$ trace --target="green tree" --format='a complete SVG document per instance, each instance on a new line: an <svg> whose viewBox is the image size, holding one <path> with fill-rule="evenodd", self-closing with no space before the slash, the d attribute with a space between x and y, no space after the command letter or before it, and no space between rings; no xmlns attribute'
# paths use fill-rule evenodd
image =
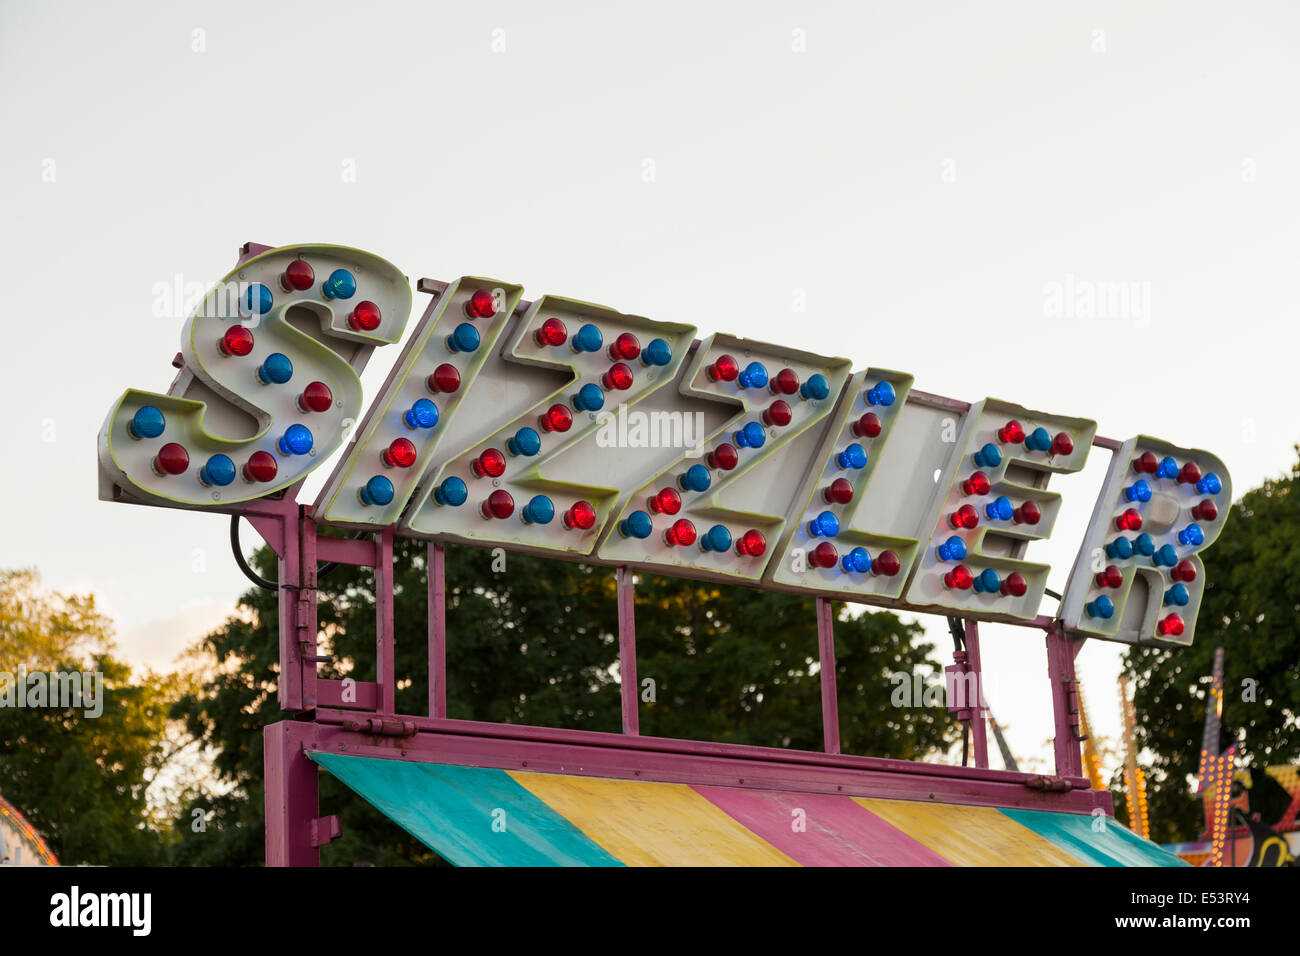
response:
<svg viewBox="0 0 1300 956"><path fill-rule="evenodd" d="M164 861L166 829L147 801L149 784L164 763L163 738L172 685L170 679L149 673L134 680L128 667L113 655L112 625L96 608L93 598L44 591L34 570L0 571L0 670L11 676L21 672L89 672L103 675L103 714L89 717L83 707L0 707L0 791L23 812L64 864L147 865Z"/></svg>
<svg viewBox="0 0 1300 956"><path fill-rule="evenodd" d="M1183 649L1131 648L1124 666L1134 679L1138 746L1154 754L1148 775L1149 809L1153 838L1162 841L1191 840L1203 830L1203 814L1193 794L1215 647L1225 647L1223 727L1225 745L1237 741L1239 765L1259 767L1296 761L1300 756L1300 577L1292 572L1300 563L1300 465L1296 463L1288 476L1272 479L1245 494L1233 508L1218 540L1203 555L1206 585L1193 646Z"/></svg>
<svg viewBox="0 0 1300 956"><path fill-rule="evenodd" d="M455 718L617 732L621 726L614 576L610 570L510 554L502 571L488 550L454 547L447 548L448 634L448 715ZM813 600L790 595L645 576L637 585L638 677L654 680L654 701L642 704L642 733L819 750L822 738ZM256 589L243 595L241 612L201 643L217 664L204 688L182 698L174 713L214 752L224 795L196 793L178 825L177 863L255 864L263 860L262 726L283 718L276 702L277 633L275 593ZM889 672L934 666L916 628L885 612L839 620L836 637L844 750L915 759L944 745L951 727L943 709L896 710L890 706ZM343 565L320 581L321 649L337 658L321 675L374 679L374 572ZM395 544L395 657L398 712L427 712L426 544L399 538ZM328 776L321 774L322 811L342 814L344 835L321 853L324 864L436 862L429 851ZM262 575L274 578L274 561L264 548L253 557ZM194 808L207 814L205 831L188 825Z"/></svg>

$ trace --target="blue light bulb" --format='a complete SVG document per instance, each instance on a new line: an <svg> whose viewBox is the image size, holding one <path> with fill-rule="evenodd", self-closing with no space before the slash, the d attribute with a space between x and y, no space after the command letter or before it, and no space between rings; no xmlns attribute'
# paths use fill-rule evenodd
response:
<svg viewBox="0 0 1300 956"><path fill-rule="evenodd" d="M619 525L620 534L625 537L629 537L643 540L649 537L653 531L653 524L650 515L642 510L632 511Z"/></svg>
<svg viewBox="0 0 1300 956"><path fill-rule="evenodd" d="M1014 508L1009 498L1005 496L1000 496L992 502L988 503L985 507L987 518L994 520L1010 520L1014 514Z"/></svg>
<svg viewBox="0 0 1300 956"><path fill-rule="evenodd" d="M478 331L471 323L463 322L458 325L447 339L446 343L449 350L453 352L473 352L477 350L480 344L480 336Z"/></svg>
<svg viewBox="0 0 1300 956"><path fill-rule="evenodd" d="M995 570L988 568L983 571L978 575L974 577L973 584L974 590L981 593L996 593L1000 590L1001 583L1000 579Z"/></svg>
<svg viewBox="0 0 1300 956"><path fill-rule="evenodd" d="M1101 595L1094 600L1086 604L1085 609L1088 616L1096 618L1107 619L1111 618L1114 612L1114 605L1111 599L1105 595Z"/></svg>
<svg viewBox="0 0 1300 956"><path fill-rule="evenodd" d="M973 458L976 466L980 468L993 468L1000 464L1002 458L1001 453L997 446L991 443L987 443L980 449L974 453Z"/></svg>
<svg viewBox="0 0 1300 956"><path fill-rule="evenodd" d="M438 505L457 507L463 504L467 500L468 492L465 482L460 477L452 476L443 480L435 489L433 493L433 498Z"/></svg>
<svg viewBox="0 0 1300 956"><path fill-rule="evenodd" d="M322 293L325 299L350 299L356 292L356 280L352 273L345 269L335 269L322 284Z"/></svg>
<svg viewBox="0 0 1300 956"><path fill-rule="evenodd" d="M1160 462L1155 475L1156 478L1177 478L1179 471L1179 467L1174 457L1166 456Z"/></svg>
<svg viewBox="0 0 1300 956"><path fill-rule="evenodd" d="M408 428L414 429L419 428L432 428L436 426L439 420L439 412L434 402L428 399L422 398L415 401L410 409L404 413L403 419Z"/></svg>
<svg viewBox="0 0 1300 956"><path fill-rule="evenodd" d="M277 352L269 355L258 368L256 373L259 380L264 384L284 384L292 378L293 366L290 359L282 353Z"/></svg>
<svg viewBox="0 0 1300 956"><path fill-rule="evenodd" d="M832 511L823 511L808 523L808 531L811 537L834 537L838 534L840 527L838 519Z"/></svg>
<svg viewBox="0 0 1300 956"><path fill-rule="evenodd" d="M1193 523L1178 532L1177 538L1180 544L1188 546L1200 546L1204 541L1204 533L1198 524Z"/></svg>
<svg viewBox="0 0 1300 956"><path fill-rule="evenodd" d="M541 440L537 431L530 427L523 427L518 430L514 436L507 441L507 449L512 455L530 457L538 454L541 448Z"/></svg>
<svg viewBox="0 0 1300 956"><path fill-rule="evenodd" d="M1120 537L1105 546L1106 555L1111 558L1126 559L1132 557L1134 551L1133 544L1126 538Z"/></svg>
<svg viewBox="0 0 1300 956"><path fill-rule="evenodd" d="M962 539L957 536L951 536L936 548L937 557L942 561L961 561L967 556L967 549Z"/></svg>
<svg viewBox="0 0 1300 956"><path fill-rule="evenodd" d="M1165 544L1156 550L1152 558L1153 564L1158 567L1163 566L1173 567L1178 561L1176 549L1170 544Z"/></svg>
<svg viewBox="0 0 1300 956"><path fill-rule="evenodd" d="M381 475L376 475L369 479L359 492L360 499L364 504L374 506L385 506L392 502L395 493L393 484L388 478Z"/></svg>
<svg viewBox="0 0 1300 956"><path fill-rule="evenodd" d="M766 434L760 422L749 422L740 430L733 434L733 442L740 447L761 448L765 442Z"/></svg>
<svg viewBox="0 0 1300 956"><path fill-rule="evenodd" d="M1195 486L1197 492L1201 494L1216 495L1222 491L1222 484L1219 476L1215 473L1208 473L1197 482Z"/></svg>
<svg viewBox="0 0 1300 956"><path fill-rule="evenodd" d="M768 373L764 365L756 361L750 363L738 373L737 382L740 388L761 388L766 386L768 382Z"/></svg>
<svg viewBox="0 0 1300 956"><path fill-rule="evenodd" d="M647 366L666 366L671 362L672 356L671 348L668 342L661 338L655 338L650 341L642 351L640 357L643 364Z"/></svg>
<svg viewBox="0 0 1300 956"><path fill-rule="evenodd" d="M1026 438L1024 442L1026 449L1033 451L1049 451L1052 443L1051 436L1045 428L1040 426L1034 429Z"/></svg>
<svg viewBox="0 0 1300 956"><path fill-rule="evenodd" d="M895 389L889 381L881 381L866 392L865 399L866 403L873 406L877 405L887 407L893 404L896 398Z"/></svg>
<svg viewBox="0 0 1300 956"><path fill-rule="evenodd" d="M1190 598L1188 590L1184 584L1180 582L1174 584L1170 589L1165 592L1164 599L1164 603L1179 606L1186 606L1189 602Z"/></svg>
<svg viewBox="0 0 1300 956"><path fill-rule="evenodd" d="M203 485L223 487L231 484L236 476L236 470L233 461L227 456L223 454L215 454L209 458L205 465L200 469L199 480Z"/></svg>
<svg viewBox="0 0 1300 956"><path fill-rule="evenodd" d="M711 480L708 468L701 464L694 464L688 470L678 478L678 483L683 489L689 491L702 492L710 488Z"/></svg>
<svg viewBox="0 0 1300 956"><path fill-rule="evenodd" d="M165 429L165 417L159 409L150 405L140 406L134 414L128 424L128 434L135 439L151 439L159 437Z"/></svg>
<svg viewBox="0 0 1300 956"><path fill-rule="evenodd" d="M605 401L604 393L599 386L593 383L589 383L582 386L573 398L573 405L579 411L593 412L602 409Z"/></svg>
<svg viewBox="0 0 1300 956"><path fill-rule="evenodd" d="M550 498L544 495L536 495L525 505L521 512L521 517L525 523L544 525L549 523L553 520L555 512L554 505Z"/></svg>
<svg viewBox="0 0 1300 956"><path fill-rule="evenodd" d="M841 563L844 571L852 573L864 573L871 569L871 561L868 551L862 547L855 547L841 558Z"/></svg>
<svg viewBox="0 0 1300 956"><path fill-rule="evenodd" d="M866 466L868 459L867 453L860 443L851 443L836 455L836 464L841 469L861 469Z"/></svg>
<svg viewBox="0 0 1300 956"><path fill-rule="evenodd" d="M259 315L264 314L270 310L273 304L273 297L270 289L260 283L253 283L246 289L242 302L244 314Z"/></svg>
<svg viewBox="0 0 1300 956"><path fill-rule="evenodd" d="M803 399L820 401L828 397L830 389L827 379L821 373L813 373L800 387L800 394Z"/></svg>
<svg viewBox="0 0 1300 956"><path fill-rule="evenodd" d="M1155 545L1153 540L1149 534L1142 532L1134 538L1132 543L1133 549L1137 554L1145 556L1152 556L1155 552Z"/></svg>
<svg viewBox="0 0 1300 956"><path fill-rule="evenodd" d="M312 449L314 442L312 432L303 424L292 424L277 442L277 447L283 456L308 454Z"/></svg>
<svg viewBox="0 0 1300 956"><path fill-rule="evenodd" d="M1127 501L1132 502L1140 502L1145 503L1151 500L1151 492L1150 485L1143 479L1139 479L1131 486L1124 489L1124 496Z"/></svg>
<svg viewBox="0 0 1300 956"><path fill-rule="evenodd" d="M732 541L732 535L724 525L713 525L705 534L700 537L700 546L702 550L722 553L729 551Z"/></svg>
<svg viewBox="0 0 1300 956"><path fill-rule="evenodd" d="M576 353L589 352L599 352L604 341L601 332L595 325L587 323L581 326L571 338L571 347Z"/></svg>

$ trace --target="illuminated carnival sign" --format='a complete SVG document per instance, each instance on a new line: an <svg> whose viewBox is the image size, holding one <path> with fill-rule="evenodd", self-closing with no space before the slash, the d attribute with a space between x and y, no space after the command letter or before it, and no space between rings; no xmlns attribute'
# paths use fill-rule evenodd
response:
<svg viewBox="0 0 1300 956"><path fill-rule="evenodd" d="M98 438L102 497L218 511L290 489L347 443L310 512L318 524L495 547L980 620L1025 620L1036 616L1051 567L1027 557L1029 546L1052 535L1062 503L1050 476L1081 471L1094 445L1095 422L990 398L970 405L913 390L912 375L874 367L854 372L850 360L718 333L698 343L692 325L662 322L551 294L525 303L521 286L479 277L420 285L432 298L375 399L364 409L358 374L376 347L401 340L412 302L407 280L392 264L359 250L317 244L281 247L247 257L199 306L182 331L182 370L165 395L130 389L113 406ZM1065 589L1060 618L1068 631L1109 640L1189 645L1205 584L1200 553L1217 538L1231 503L1231 487L1224 463L1210 454L1139 435L1117 448Z"/></svg>

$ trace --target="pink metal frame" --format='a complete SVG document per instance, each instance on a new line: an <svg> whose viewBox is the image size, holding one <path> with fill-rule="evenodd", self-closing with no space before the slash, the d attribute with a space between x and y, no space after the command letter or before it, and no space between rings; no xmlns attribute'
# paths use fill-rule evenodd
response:
<svg viewBox="0 0 1300 956"><path fill-rule="evenodd" d="M330 751L387 758L622 778L751 787L1087 813L1096 808L1113 812L1108 792L1090 790L1081 763L1079 708L1074 661L1085 639L1064 634L1059 620L1041 615L1020 625L1044 631L1053 704L1055 774L1044 775L990 769L982 694L958 713L970 728L974 766L956 766L841 754L831 599L816 599L824 753L640 736L632 570L616 567L622 734L603 733L447 719L445 551L437 540L428 544L428 715L412 716L395 714L393 559L393 528L386 528L367 539L320 538L309 510L296 503L297 485L280 500L264 499L238 508L278 556L281 669L277 701L293 718L264 728L267 865L319 865L319 849L341 833L339 818L319 816L317 769L307 752ZM377 680L350 685L318 677L317 566L328 561L375 569ZM955 669L982 685L978 624L966 621L963 648L954 653ZM970 410L969 403L914 390L909 399L960 411ZM272 247L249 243L241 251L241 261ZM1092 444L1113 451L1122 443L1098 436Z"/></svg>
<svg viewBox="0 0 1300 956"><path fill-rule="evenodd" d="M615 568L623 733L600 733L447 719L445 550L440 542L427 545L429 713L417 717L395 713L393 562L393 528L362 539L320 537L308 510L287 495L283 500L260 500L240 510L278 556L281 671L277 700L294 718L265 727L267 862L271 865L318 865L320 847L339 835L339 819L319 816L316 766L305 754L312 749L390 758L705 784L774 788L1078 812L1111 811L1109 795L1092 789L1082 771L1074 660L1084 640L1063 634L1058 621L1042 615L1023 625L1045 631L1055 730L1055 774L1048 775L990 769L982 699L978 696L957 715L969 723L974 766L956 766L847 755L840 752L832 604L827 598L816 599L824 753L640 736L636 662L633 575L628 567ZM316 567L325 561L374 568L376 584L376 681L350 685L318 677ZM981 673L979 632L976 622L967 621L955 668L979 682Z"/></svg>

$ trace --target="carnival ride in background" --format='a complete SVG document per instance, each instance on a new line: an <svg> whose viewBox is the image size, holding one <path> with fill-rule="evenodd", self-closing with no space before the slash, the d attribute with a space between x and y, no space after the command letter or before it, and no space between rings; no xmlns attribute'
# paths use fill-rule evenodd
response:
<svg viewBox="0 0 1300 956"><path fill-rule="evenodd" d="M1141 435L1123 442L1099 436L1094 422L991 399L970 403L918 390L908 374L718 332L699 341L691 324L662 322L555 295L524 301L522 286L479 278L416 283L430 301L374 400L365 407L359 375L376 348L402 340L412 302L408 279L390 263L356 249L320 244L273 247L251 243L187 321L167 394L128 389L112 406L97 441L101 499L215 512L248 520L278 556L281 722L265 728L267 862L312 866L342 825L318 808L317 767L325 768L443 856L457 863L929 863L1178 864L1178 859L1108 819L1112 801L1083 770L1075 658L1087 638L1178 647L1192 643L1205 580L1199 553L1217 538L1232 502L1229 474L1215 455ZM594 733L447 719L445 550L446 542L607 566L615 576L623 733ZM816 606L824 753L640 736L634 593L638 571L807 594ZM840 753L832 600L948 616L954 625L948 708L965 727L962 766L891 760ZM1054 773L1038 774L989 767L978 622L1001 621L1044 634L1052 693ZM374 681L321 678L316 589L321 561L374 568L377 612ZM393 543L395 534L428 541L428 713L395 713ZM1055 615L1039 613L1051 567L1026 559L1028 546L1051 535L1062 503L1050 477L1080 471L1094 447L1113 455ZM305 478L336 452L343 452L313 504L297 502ZM817 825L791 831L791 814L815 817ZM791 334L815 344L816 330L803 321Z"/></svg>

